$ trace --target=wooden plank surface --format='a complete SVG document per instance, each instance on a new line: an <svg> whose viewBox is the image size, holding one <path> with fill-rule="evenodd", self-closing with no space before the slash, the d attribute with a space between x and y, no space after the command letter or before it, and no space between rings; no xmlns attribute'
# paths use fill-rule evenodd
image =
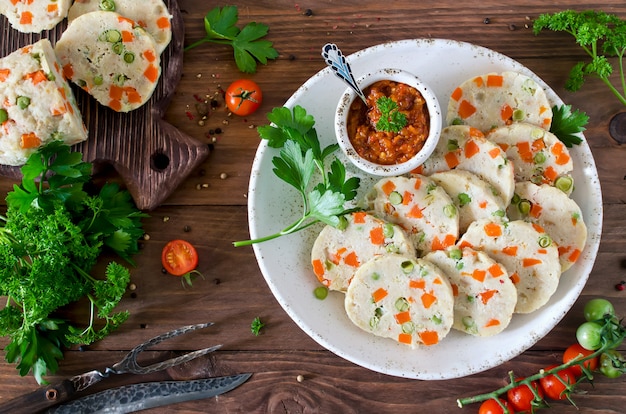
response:
<svg viewBox="0 0 626 414"><path fill-rule="evenodd" d="M388 2L313 0L307 2L238 0L240 22L258 21L270 25L269 38L281 55L253 75L238 73L229 47L208 43L184 54L181 79L165 115L165 121L203 145L211 145L212 151L145 220L146 239L131 274L136 289L126 295L120 307L130 309L131 317L119 331L86 349L68 351L54 380L113 364L135 345L155 335L186 324L213 321L217 325L195 335L159 345L147 358L153 360L222 342L224 347L210 356L167 371L143 377L121 376L98 385L93 391L125 383L164 379L186 379L253 371L254 375L246 384L221 397L150 410L155 413L256 412L319 413L388 413L405 412L462 413L477 412L477 405L460 410L455 399L493 390L506 382L508 370L525 376L556 360L567 346L575 341L574 331L582 321L582 306L589 298L601 296L613 300L620 315L626 315L625 293L614 290L614 284L625 278L626 258L626 190L625 149L608 134L610 119L625 110L600 81L591 80L577 93L568 93L563 86L570 67L584 56L572 40L563 34L546 33L535 37L527 26L541 13L568 9L601 9L626 17L626 5L620 1L559 1L547 2L525 0L510 4L489 0L478 2L393 0ZM603 191L604 209L603 234L597 261L582 295L568 315L529 351L498 367L465 378L441 381L416 381L375 373L346 361L319 346L290 319L272 295L259 270L251 248L233 248L231 241L247 238L247 189L250 170L259 140L255 127L267 123L265 116L273 107L281 106L302 83L325 67L318 50L328 41L337 42L346 54L387 41L428 37L461 40L487 47L518 60L547 82L566 102L588 113L591 119L586 135L596 161ZM232 116L220 105L201 126L194 106L241 76L254 79L264 90L264 103L259 111L245 119ZM626 379L609 380L598 377L594 388L587 386L575 397L579 410L563 402L554 403L553 413L623 413ZM183 289L179 279L161 273L160 252L165 242L175 238L185 238L197 246L204 280L198 279L192 288ZM221 4L192 0L178 0L186 32L185 45L203 37L202 17L211 8ZM38 387L32 377L19 377L14 366L2 361L0 365L0 403ZM258 338L250 333L250 322L258 315L267 325ZM123 181L113 168L104 168L98 179ZM74 319L85 315L86 310L78 304L65 312ZM0 179L0 193L5 195L16 181L6 178Z"/></svg>

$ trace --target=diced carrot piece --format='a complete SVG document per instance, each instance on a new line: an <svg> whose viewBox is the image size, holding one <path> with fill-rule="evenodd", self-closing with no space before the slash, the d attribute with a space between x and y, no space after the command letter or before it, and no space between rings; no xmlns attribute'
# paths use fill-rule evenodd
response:
<svg viewBox="0 0 626 414"><path fill-rule="evenodd" d="M465 247L473 248L473 246L470 242L466 240L462 240L459 245L460 248L467 248Z"/></svg>
<svg viewBox="0 0 626 414"><path fill-rule="evenodd" d="M506 122L511 120L513 115L513 109L507 104L506 104L502 106L500 113L501 120Z"/></svg>
<svg viewBox="0 0 626 414"><path fill-rule="evenodd" d="M451 286L454 298L455 297L457 297L459 293L458 285L451 283Z"/></svg>
<svg viewBox="0 0 626 414"><path fill-rule="evenodd" d="M127 43L129 43L133 41L135 37L133 33L130 31L126 30L122 30L121 32L122 36L122 42Z"/></svg>
<svg viewBox="0 0 626 414"><path fill-rule="evenodd" d="M549 130L549 129L551 122L551 118L544 118L542 122L543 128L547 130Z"/></svg>
<svg viewBox="0 0 626 414"><path fill-rule="evenodd" d="M453 92L451 96L451 100L452 99L455 101L459 101L463 94L463 90L459 87L457 87Z"/></svg>
<svg viewBox="0 0 626 414"><path fill-rule="evenodd" d="M407 333L400 333L398 336L398 342L401 343L410 345L412 342L412 335Z"/></svg>
<svg viewBox="0 0 626 414"><path fill-rule="evenodd" d="M124 87L124 93L126 94L127 100L129 103L133 103L138 104L142 102L142 100L141 96L135 88L131 87Z"/></svg>
<svg viewBox="0 0 626 414"><path fill-rule="evenodd" d="M402 324L410 321L411 320L411 316L409 311L405 311L395 314L394 317L395 319L398 324Z"/></svg>
<svg viewBox="0 0 626 414"><path fill-rule="evenodd" d="M501 155L501 149L498 147L495 148L491 149L488 153L492 159L494 159Z"/></svg>
<svg viewBox="0 0 626 414"><path fill-rule="evenodd" d="M405 206L410 204L413 200L413 193L409 192L410 191L405 191L402 198L402 204L405 205Z"/></svg>
<svg viewBox="0 0 626 414"><path fill-rule="evenodd" d="M418 205L416 203L410 210L407 214L407 217L412 218L422 218L423 216L422 211Z"/></svg>
<svg viewBox="0 0 626 414"><path fill-rule="evenodd" d="M158 80L159 75L159 71L157 67L152 64L144 71L144 76L150 81L154 83Z"/></svg>
<svg viewBox="0 0 626 414"><path fill-rule="evenodd" d="M316 259L312 261L313 270L315 275L316 275L319 280L322 280L325 273L325 269L324 265L320 259Z"/></svg>
<svg viewBox="0 0 626 414"><path fill-rule="evenodd" d="M461 118L464 119L468 118L476 112L476 107L474 107L471 103L466 100L462 100L459 106L458 113Z"/></svg>
<svg viewBox="0 0 626 414"><path fill-rule="evenodd" d="M51 114L54 116L59 116L65 114L67 111L67 107L65 106L61 106L63 107L59 107L51 108Z"/></svg>
<svg viewBox="0 0 626 414"><path fill-rule="evenodd" d="M389 196L396 188L396 186L394 182L390 180L387 180L381 187L381 188L386 195Z"/></svg>
<svg viewBox="0 0 626 414"><path fill-rule="evenodd" d="M576 216L572 216L571 218L571 222L573 226L576 226L578 222L578 220Z"/></svg>
<svg viewBox="0 0 626 414"><path fill-rule="evenodd" d="M485 224L484 229L486 235L490 237L497 237L502 235L502 229L500 225L496 223L492 222Z"/></svg>
<svg viewBox="0 0 626 414"><path fill-rule="evenodd" d="M448 167L451 169L455 168L459 165L460 161L455 152L447 152L444 157Z"/></svg>
<svg viewBox="0 0 626 414"><path fill-rule="evenodd" d="M475 138L483 138L485 137L483 133L479 129L474 127L470 127L468 132L470 137Z"/></svg>
<svg viewBox="0 0 626 414"><path fill-rule="evenodd" d="M533 258L523 258L522 263L524 268L525 267L530 267L541 264L543 262L539 259Z"/></svg>
<svg viewBox="0 0 626 414"><path fill-rule="evenodd" d="M109 91L109 97L114 100L121 100L123 96L123 88L119 86L115 85L111 85Z"/></svg>
<svg viewBox="0 0 626 414"><path fill-rule="evenodd" d="M496 326L500 325L500 321L496 319L490 319L485 325L484 327L486 328L489 327Z"/></svg>
<svg viewBox="0 0 626 414"><path fill-rule="evenodd" d="M531 223L532 226L537 232L541 233L545 233L545 229L543 227L536 223Z"/></svg>
<svg viewBox="0 0 626 414"><path fill-rule="evenodd" d="M380 288L373 292L372 297L374 301L374 302L378 302L387 296L388 292L384 288Z"/></svg>
<svg viewBox="0 0 626 414"><path fill-rule="evenodd" d="M47 80L47 76L46 75L42 70L39 70L28 74L23 77L26 79L30 79L35 85L39 84L39 83Z"/></svg>
<svg viewBox="0 0 626 414"><path fill-rule="evenodd" d="M157 20L157 27L161 29L166 29L170 27L170 20L166 17L162 17L158 19Z"/></svg>
<svg viewBox="0 0 626 414"><path fill-rule="evenodd" d="M564 152L564 145L559 141L558 141L554 143L550 149L551 153L557 156L562 153Z"/></svg>
<svg viewBox="0 0 626 414"><path fill-rule="evenodd" d="M544 171L543 176L550 182L554 182L558 176L558 174L556 170L551 166L548 166Z"/></svg>
<svg viewBox="0 0 626 414"><path fill-rule="evenodd" d="M69 64L64 65L62 70L63 74L66 79L70 79L72 78L74 74L73 67L72 65L68 63Z"/></svg>
<svg viewBox="0 0 626 414"><path fill-rule="evenodd" d="M24 149L27 149L36 148L40 146L42 141L41 140L34 132L32 132L25 134L21 135L20 143L20 147Z"/></svg>
<svg viewBox="0 0 626 414"><path fill-rule="evenodd" d="M382 227L376 227L370 231L370 240L372 244L376 245L380 245L384 244L385 240L385 237L384 232Z"/></svg>
<svg viewBox="0 0 626 414"><path fill-rule="evenodd" d="M542 105L539 110L539 113L540 115L547 111L549 108Z"/></svg>
<svg viewBox="0 0 626 414"><path fill-rule="evenodd" d="M499 291L496 290L489 290L479 293L482 303L486 305L491 298Z"/></svg>
<svg viewBox="0 0 626 414"><path fill-rule="evenodd" d="M452 234L448 234L444 237L443 244L444 248L446 248L452 246L456 241L456 236Z"/></svg>
<svg viewBox="0 0 626 414"><path fill-rule="evenodd" d="M567 164L570 160L570 156L567 153L563 152L557 156L555 161L557 165L563 165Z"/></svg>
<svg viewBox="0 0 626 414"><path fill-rule="evenodd" d="M143 53L143 55L147 61L151 62L155 61L156 57L156 56L152 50L145 50Z"/></svg>
<svg viewBox="0 0 626 414"><path fill-rule="evenodd" d="M443 284L442 280L438 277L437 277L433 280L433 284L438 285L439 285Z"/></svg>
<svg viewBox="0 0 626 414"><path fill-rule="evenodd" d="M437 298L436 296L430 293L426 292L421 296L422 305L423 303L424 308L428 309L432 304L436 302Z"/></svg>
<svg viewBox="0 0 626 414"><path fill-rule="evenodd" d="M114 110L118 112L122 110L122 105L120 100L110 100L108 104L109 107Z"/></svg>
<svg viewBox="0 0 626 414"><path fill-rule="evenodd" d="M511 275L510 274L510 279L513 283L514 284L518 284L520 282L520 278L517 272L516 272Z"/></svg>
<svg viewBox="0 0 626 414"><path fill-rule="evenodd" d="M503 269L502 268L498 263L495 263L489 267L488 270L491 276L495 278L502 276L504 273Z"/></svg>
<svg viewBox="0 0 626 414"><path fill-rule="evenodd" d="M478 203L478 205L481 209L485 209L486 208L488 203L486 202L488 201L484 200Z"/></svg>
<svg viewBox="0 0 626 414"><path fill-rule="evenodd" d="M339 249L338 249L331 259L332 262L336 265L337 265L340 263L342 256L347 250L347 248L343 247Z"/></svg>
<svg viewBox="0 0 626 414"><path fill-rule="evenodd" d="M423 165L421 165L419 166L410 172L412 174L422 174L424 169Z"/></svg>
<svg viewBox="0 0 626 414"><path fill-rule="evenodd" d="M131 19L123 16L118 16L118 20L121 24L121 22L126 22L130 24L131 26L135 26L135 22Z"/></svg>
<svg viewBox="0 0 626 414"><path fill-rule="evenodd" d="M516 146L521 159L525 162L528 163L532 163L533 161L533 155L531 150L530 143L527 141L517 142Z"/></svg>
<svg viewBox="0 0 626 414"><path fill-rule="evenodd" d="M3 82L7 80L11 72L11 70L7 68L0 68L0 82Z"/></svg>
<svg viewBox="0 0 626 414"><path fill-rule="evenodd" d="M359 267L360 263L357 256L355 252L351 252L345 257L344 262L348 265L354 267Z"/></svg>
<svg viewBox="0 0 626 414"><path fill-rule="evenodd" d="M417 177L415 177L414 180L414 188L415 190L419 190L421 188L422 182L421 178Z"/></svg>
<svg viewBox="0 0 626 414"><path fill-rule="evenodd" d="M58 5L56 3L52 3L47 6L47 11L48 13L52 13L58 11Z"/></svg>
<svg viewBox="0 0 626 414"><path fill-rule="evenodd" d="M442 250L444 249L443 245L438 236L434 236L434 237L431 243L431 250L433 251Z"/></svg>
<svg viewBox="0 0 626 414"><path fill-rule="evenodd" d="M355 224L364 224L365 222L366 212L360 211L362 212L357 212L353 213L353 219Z"/></svg>
<svg viewBox="0 0 626 414"><path fill-rule="evenodd" d="M535 203L532 203L531 208L529 213L531 217L537 218L541 215L542 209L542 208L539 204Z"/></svg>
<svg viewBox="0 0 626 414"><path fill-rule="evenodd" d="M435 331L423 331L419 333L419 336L423 344L428 346L431 345L437 344L439 342L439 338L437 332Z"/></svg>
<svg viewBox="0 0 626 414"><path fill-rule="evenodd" d="M415 280L416 279L411 279L409 282L409 287L411 288L420 289L424 289L425 287L425 280L421 279Z"/></svg>
<svg viewBox="0 0 626 414"><path fill-rule="evenodd" d="M472 278L480 282L484 282L484 280L486 276L486 271L484 270L478 269L474 269L474 270L472 273Z"/></svg>
<svg viewBox="0 0 626 414"><path fill-rule="evenodd" d="M502 252L507 255L512 256L517 256L518 246L507 246L502 249Z"/></svg>
<svg viewBox="0 0 626 414"><path fill-rule="evenodd" d="M572 262L576 262L580 256L581 252L581 250L579 249L574 249L574 251L567 257L568 261Z"/></svg>
<svg viewBox="0 0 626 414"><path fill-rule="evenodd" d="M479 87L483 87L484 83L483 78L480 76L479 76L475 78L474 77L473 82Z"/></svg>
<svg viewBox="0 0 626 414"><path fill-rule="evenodd" d="M541 150L545 149L545 141L541 138L540 138L533 141L532 146L532 150L535 152L541 151Z"/></svg>
<svg viewBox="0 0 626 414"><path fill-rule="evenodd" d="M464 154L466 158L470 158L479 153L480 152L480 148L479 147L474 140L468 140L465 145L464 150Z"/></svg>
<svg viewBox="0 0 626 414"><path fill-rule="evenodd" d="M10 0L13 6L14 6L19 2L22 0Z"/></svg>
<svg viewBox="0 0 626 414"><path fill-rule="evenodd" d="M499 75L488 75L487 78L487 86L490 87L502 87L503 85L503 76Z"/></svg>
<svg viewBox="0 0 626 414"><path fill-rule="evenodd" d="M502 150L506 152L508 150L509 146L508 144L504 143L498 143L498 145Z"/></svg>
<svg viewBox="0 0 626 414"><path fill-rule="evenodd" d="M20 24L25 25L32 24L33 16L32 12L28 11L23 11L20 17Z"/></svg>

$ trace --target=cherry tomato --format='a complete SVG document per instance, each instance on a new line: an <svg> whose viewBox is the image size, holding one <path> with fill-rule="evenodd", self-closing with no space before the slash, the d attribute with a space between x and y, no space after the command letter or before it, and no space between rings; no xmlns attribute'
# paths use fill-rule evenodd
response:
<svg viewBox="0 0 626 414"><path fill-rule="evenodd" d="M572 345L566 349L563 355L563 363L567 363L573 360L583 358L593 353L594 351L583 348L580 344L577 343ZM589 359L582 363L587 368L592 371L596 369L598 365L598 357ZM580 377L583 373L582 369L581 364L577 364L569 367L569 369L577 376L575 377Z"/></svg>
<svg viewBox="0 0 626 414"><path fill-rule="evenodd" d="M620 352L615 350L608 350L600 355L600 366L599 371L605 376L609 378L618 378L626 372L626 361Z"/></svg>
<svg viewBox="0 0 626 414"><path fill-rule="evenodd" d="M615 316L615 310L613 304L609 301L605 299L601 298L592 299L586 303L583 310L585 319L588 321L596 321L602 319L606 315Z"/></svg>
<svg viewBox="0 0 626 414"><path fill-rule="evenodd" d="M530 413L532 408L532 402L535 398L535 397L530 387L525 384L522 384L506 392L509 404L516 413ZM536 382L532 381L531 385L537 392L542 399L543 397L543 392Z"/></svg>
<svg viewBox="0 0 626 414"><path fill-rule="evenodd" d="M198 255L196 250L192 244L183 240L172 240L166 244L162 251L162 265L167 271L169 273L175 276L183 276L195 270L198 263Z"/></svg>
<svg viewBox="0 0 626 414"><path fill-rule="evenodd" d="M478 414L504 414L504 411L501 405L494 399L490 399L485 401L481 404ZM506 400L499 399L500 403L506 407L509 412L512 412L510 406Z"/></svg>
<svg viewBox="0 0 626 414"><path fill-rule="evenodd" d="M602 325L596 322L591 322L587 321L589 322L585 322L579 326L576 332L576 337L580 345L584 348L590 350L595 350L599 349L602 345L602 338L601 334L602 330Z"/></svg>
<svg viewBox="0 0 626 414"><path fill-rule="evenodd" d="M576 384L576 377L572 370L567 368L556 372L558 373L548 375L540 379L540 383L546 396L551 399L556 400L562 400L567 398L566 392L567 388L565 384ZM557 367L557 365L552 365L545 368L546 371ZM566 383L564 384L561 380L562 380Z"/></svg>
<svg viewBox="0 0 626 414"><path fill-rule="evenodd" d="M262 102L262 92L259 86L254 81L247 79L239 79L230 84L226 90L225 95L225 102L229 110L233 113L240 116L246 116L251 114L258 109Z"/></svg>

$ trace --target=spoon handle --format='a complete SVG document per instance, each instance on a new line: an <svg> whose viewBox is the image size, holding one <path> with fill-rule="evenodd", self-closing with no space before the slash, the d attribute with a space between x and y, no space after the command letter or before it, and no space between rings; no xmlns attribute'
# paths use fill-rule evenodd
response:
<svg viewBox="0 0 626 414"><path fill-rule="evenodd" d="M341 51L336 44L328 43L322 47L322 56L327 64L331 67L335 74L347 83L358 95L366 103L366 97L359 87L353 75L349 64Z"/></svg>

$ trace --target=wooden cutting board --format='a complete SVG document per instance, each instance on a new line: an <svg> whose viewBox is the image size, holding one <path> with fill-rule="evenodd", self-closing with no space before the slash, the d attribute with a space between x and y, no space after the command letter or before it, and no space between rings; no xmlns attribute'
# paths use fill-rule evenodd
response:
<svg viewBox="0 0 626 414"><path fill-rule="evenodd" d="M138 109L127 113L118 113L101 105L79 87L72 86L85 123L89 131L88 140L75 146L74 150L82 152L84 161L92 162L96 168L108 164L112 165L122 178L139 209L151 210L160 205L209 154L208 146L183 133L164 121L163 117L182 75L184 38L184 26L177 0L165 0L172 15L172 41L162 55L162 76L150 101ZM55 45L67 26L67 21L63 21L55 29L37 34L24 34L13 29L6 18L0 15L0 56L5 56L21 47L35 42L46 36ZM22 177L19 167L0 166L0 174L18 180Z"/></svg>

